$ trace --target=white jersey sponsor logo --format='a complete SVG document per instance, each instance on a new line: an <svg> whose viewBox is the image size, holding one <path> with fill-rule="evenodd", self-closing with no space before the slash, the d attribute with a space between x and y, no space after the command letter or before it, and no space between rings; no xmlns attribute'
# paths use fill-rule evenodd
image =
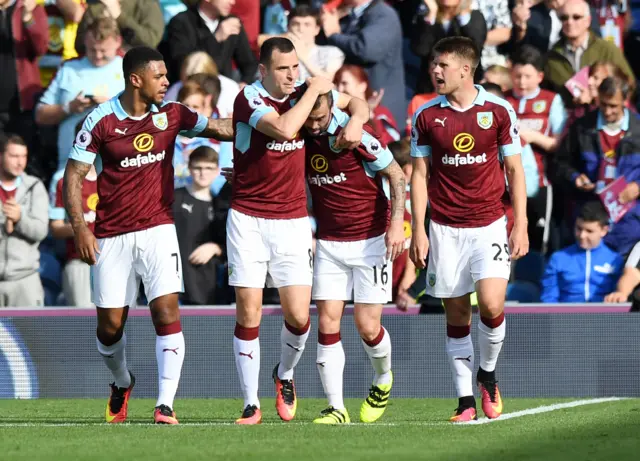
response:
<svg viewBox="0 0 640 461"><path fill-rule="evenodd" d="M346 182L348 177L342 172L338 175L317 175L311 176L310 174L307 178L308 184L318 186L320 187L330 185L337 183Z"/></svg>
<svg viewBox="0 0 640 461"><path fill-rule="evenodd" d="M457 167L463 165L468 165L484 163L487 161L486 153L479 155L474 155L468 154L464 155L456 154L455 156L446 154L442 157L442 163L445 165L449 165Z"/></svg>
<svg viewBox="0 0 640 461"><path fill-rule="evenodd" d="M299 141L288 141L280 142L272 141L266 145L266 149L278 152L289 152L304 148L304 139Z"/></svg>
<svg viewBox="0 0 640 461"><path fill-rule="evenodd" d="M148 164L162 161L165 157L165 151L158 154L154 154L150 152L145 155L139 154L135 157L128 157L124 159L120 162L121 167L125 168L134 167L140 167Z"/></svg>

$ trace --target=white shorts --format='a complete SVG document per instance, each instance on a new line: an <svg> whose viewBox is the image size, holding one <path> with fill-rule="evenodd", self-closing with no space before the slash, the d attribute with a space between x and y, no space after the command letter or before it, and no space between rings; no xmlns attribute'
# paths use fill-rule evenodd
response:
<svg viewBox="0 0 640 461"><path fill-rule="evenodd" d="M510 252L508 242L506 217L502 217L488 226L476 228L457 228L439 224L431 221L429 228L429 238L430 244L428 262L426 293L437 298L449 298L458 297L475 291L475 283L485 278L503 278L509 281L510 275Z"/></svg>
<svg viewBox="0 0 640 461"><path fill-rule="evenodd" d="M309 217L294 219L268 219L250 216L231 208L227 220L227 250L229 269L229 285L250 288L264 288L268 279L268 286L278 288L297 285L312 286L313 255L312 250L312 232Z"/></svg>
<svg viewBox="0 0 640 461"><path fill-rule="evenodd" d="M115 308L136 305L140 281L143 282L146 296L149 302L161 296L183 291L181 259L175 226L171 223L143 230L97 240L100 250L96 264L91 269L92 302L99 308Z"/></svg>
<svg viewBox="0 0 640 461"><path fill-rule="evenodd" d="M312 299L317 300L339 300L367 304L385 304L391 300L392 292L392 265L386 258L386 247L384 233L383 235L365 240L344 242L339 241L317 240L314 268Z"/></svg>

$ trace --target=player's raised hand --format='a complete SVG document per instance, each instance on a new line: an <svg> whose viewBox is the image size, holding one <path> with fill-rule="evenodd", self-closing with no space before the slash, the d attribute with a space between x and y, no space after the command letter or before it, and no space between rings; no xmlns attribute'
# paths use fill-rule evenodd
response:
<svg viewBox="0 0 640 461"><path fill-rule="evenodd" d="M429 247L429 241L425 230L421 230L417 232L413 231L410 247L410 258L413 262L417 268L421 269L426 268L427 264L427 258Z"/></svg>
<svg viewBox="0 0 640 461"><path fill-rule="evenodd" d="M233 168L231 167L223 167L221 170L221 174L226 180L230 185L232 183L233 175Z"/></svg>
<svg viewBox="0 0 640 461"><path fill-rule="evenodd" d="M511 259L515 260L519 259L523 257L528 253L529 249L529 242L527 230L527 226L522 226L514 225L510 236L509 237L509 245L511 249Z"/></svg>
<svg viewBox="0 0 640 461"><path fill-rule="evenodd" d="M100 249L94 235L88 227L84 227L73 235L74 237L76 248L82 260L89 265L94 265L97 261L97 257L96 255L100 253Z"/></svg>
<svg viewBox="0 0 640 461"><path fill-rule="evenodd" d="M385 240L387 251L386 256L388 260L393 261L404 251L404 244L405 240L404 233L404 221L392 220L388 229L385 235Z"/></svg>

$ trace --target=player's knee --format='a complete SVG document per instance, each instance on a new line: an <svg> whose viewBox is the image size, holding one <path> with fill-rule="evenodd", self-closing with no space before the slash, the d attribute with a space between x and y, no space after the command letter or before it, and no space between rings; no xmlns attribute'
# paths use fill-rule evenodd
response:
<svg viewBox="0 0 640 461"><path fill-rule="evenodd" d="M103 345L108 346L112 345L118 342L122 337L124 330L124 325L122 321L115 319L112 321L107 320L99 321L98 324L96 334L99 340Z"/></svg>
<svg viewBox="0 0 640 461"><path fill-rule="evenodd" d="M480 316L492 319L497 317L501 315L504 311L504 300L500 299L491 299L482 302L479 306Z"/></svg>
<svg viewBox="0 0 640 461"><path fill-rule="evenodd" d="M380 333L381 325L379 319L360 319L356 321L356 326L358 330L360 336L363 340L368 341L372 341L377 338Z"/></svg>
<svg viewBox="0 0 640 461"><path fill-rule="evenodd" d="M179 314L179 310L177 308L173 308L169 306L159 306L152 309L151 312L152 319L154 326L164 326L176 323L180 320Z"/></svg>
<svg viewBox="0 0 640 461"><path fill-rule="evenodd" d="M337 318L324 314L319 314L318 319L318 328L320 332L327 333L335 333L340 331L341 320L339 317Z"/></svg>
<svg viewBox="0 0 640 461"><path fill-rule="evenodd" d="M310 320L309 313L301 311L299 312L290 312L285 315L285 319L286 323L293 327L297 329L304 329L308 325Z"/></svg>

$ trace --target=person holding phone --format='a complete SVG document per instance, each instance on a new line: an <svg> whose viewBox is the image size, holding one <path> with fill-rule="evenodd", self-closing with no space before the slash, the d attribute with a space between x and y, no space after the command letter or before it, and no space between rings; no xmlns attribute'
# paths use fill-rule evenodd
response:
<svg viewBox="0 0 640 461"><path fill-rule="evenodd" d="M36 123L43 125L59 125L58 144L58 169L63 169L75 138L75 127L87 114L92 108L116 95L124 89L124 82L122 74L122 58L116 55L122 42L118 25L113 18L100 18L90 25L85 36L86 56L82 58L65 62L58 72L36 107Z"/></svg>

